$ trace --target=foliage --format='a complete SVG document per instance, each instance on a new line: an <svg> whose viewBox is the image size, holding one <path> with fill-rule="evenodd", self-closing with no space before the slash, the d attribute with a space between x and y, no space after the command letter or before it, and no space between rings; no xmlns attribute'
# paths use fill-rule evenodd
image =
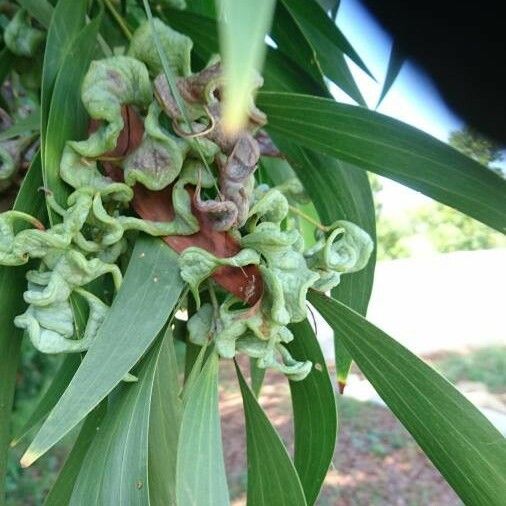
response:
<svg viewBox="0 0 506 506"><path fill-rule="evenodd" d="M503 234L497 232L468 216L438 202L432 202L410 210L401 216L391 216L381 212L381 201L376 198L376 209L378 237L378 259L392 259L410 257L421 244L434 252L445 253L456 251L467 251L506 247L506 239ZM462 130L451 132L449 140L450 145L484 165L502 175L501 169L492 167L491 163L502 160L501 147L481 136L468 127L464 127ZM376 176L370 175L376 195L381 191L382 187L381 183Z"/></svg>
<svg viewBox="0 0 506 506"><path fill-rule="evenodd" d="M485 384L490 391L502 394L506 393L506 348L499 346L492 346L469 351L465 353L449 353L441 358L436 358L434 361L435 367L443 373L452 383L457 383L462 381L477 382Z"/></svg>
<svg viewBox="0 0 506 506"><path fill-rule="evenodd" d="M481 163L482 165L489 166L494 162L502 160L501 146L484 137L470 127L464 127L460 130L450 132L449 140L449 144L459 151Z"/></svg>
<svg viewBox="0 0 506 506"><path fill-rule="evenodd" d="M506 225L505 182L482 165L417 130L367 109L338 103L328 97L326 77L364 106L344 55L368 72L361 58L321 7L299 0L270 1L253 13L246 3L220 1L217 17L213 2L156 1L70 0L36 3L26 1L6 3L0 71L3 92L0 167L4 187L14 184L29 160L33 161L12 209L0 214L0 287L3 306L0 345L2 360L0 455L1 500L22 330L39 354L68 354L14 442L18 444L35 428L37 433L21 458L23 468L32 465L60 442L74 435L73 447L45 504L230 504L221 441L218 395L219 363L246 354L251 360L252 391L238 365L236 371L245 414L248 467L247 495L249 504L314 505L329 467L336 439L336 406L332 385L316 338L307 320L307 300L312 301L335 329L339 385L342 390L353 357L398 417L462 498L470 503L494 504L505 484L499 470L506 453L497 430L442 377L354 311L365 314L374 276L374 217L370 186L365 171L371 170L423 192L502 231ZM283 373L290 383L294 414L295 456L293 460L256 399L266 367ZM177 362L174 339L183 347L184 367ZM264 43L273 16L271 35L277 48ZM330 290L341 302L322 295ZM392 64L389 82L400 66ZM324 5L335 15L336 3ZM179 319L180 310L188 313L188 320Z"/></svg>

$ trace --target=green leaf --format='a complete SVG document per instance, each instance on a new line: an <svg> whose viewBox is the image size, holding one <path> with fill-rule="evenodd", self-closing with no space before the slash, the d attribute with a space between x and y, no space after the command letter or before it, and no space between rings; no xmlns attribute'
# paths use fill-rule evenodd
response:
<svg viewBox="0 0 506 506"><path fill-rule="evenodd" d="M0 132L0 141L2 141L10 139L26 133L29 133L38 131L40 127L40 115L37 111L28 117L23 119L18 120L15 124L8 128Z"/></svg>
<svg viewBox="0 0 506 506"><path fill-rule="evenodd" d="M184 286L179 274L177 255L160 240L141 236L137 241L122 286L95 339L69 386L47 419L22 459L23 466L29 465L48 450L84 418L121 380L137 362L149 347L167 320L177 303Z"/></svg>
<svg viewBox="0 0 506 506"><path fill-rule="evenodd" d="M305 380L298 382L290 382L294 419L295 441L295 452L294 463L303 487L308 505L314 504L317 498L332 461L336 441L337 427L337 415L334 391L320 346L308 321L306 320L300 323L292 324L290 328L294 335L294 340L286 346L295 360L301 361L310 360L313 364L313 368Z"/></svg>
<svg viewBox="0 0 506 506"><path fill-rule="evenodd" d="M324 95L328 92L320 79L316 80L295 64L279 51L268 46L263 72L264 82L263 89L281 91L296 91L319 95ZM219 52L219 46L216 22L209 18L186 12L167 10L166 21L174 28L190 36L194 43L194 50L203 62L207 62L213 54Z"/></svg>
<svg viewBox="0 0 506 506"><path fill-rule="evenodd" d="M412 435L427 455L466 504L494 506L503 504L506 481L504 466L506 459L506 440L479 411L446 380L430 367L394 340L352 310L340 303L314 291L309 299L336 332L341 333L343 341L361 370L390 408Z"/></svg>
<svg viewBox="0 0 506 506"><path fill-rule="evenodd" d="M43 141L43 174L45 187L52 191L56 200L60 205L64 206L70 190L60 178L60 165L61 157L66 141L77 139L87 131L87 116L81 101L81 83L88 69L95 51L96 40L101 20L101 13L92 22L85 26L73 40L68 49L63 60L55 82L47 124L47 133ZM56 213L49 211L51 221L60 219Z"/></svg>
<svg viewBox="0 0 506 506"><path fill-rule="evenodd" d="M14 317L24 311L26 305L22 295L26 288L25 272L29 266L15 267L0 267L0 298L2 306L0 313L0 373L0 497L0 504L4 504L5 482L8 449L11 437L11 428L10 421L22 336L22 332L13 325ZM24 180L13 207L16 210L28 213L44 222L45 217L44 196L38 189L42 183L41 176L40 154L37 153Z"/></svg>
<svg viewBox="0 0 506 506"><path fill-rule="evenodd" d="M305 70L315 81L320 83L325 91L324 96L329 95L323 79L324 75L330 79L354 100L362 106L366 104L345 60L343 52L332 46L322 45L321 40L308 37L297 22L297 18L280 2L277 7L275 21L273 25L273 35L279 50L289 59L295 62L300 68ZM312 9L316 14L320 9L315 5ZM303 92L299 89L294 91ZM322 16L326 17L323 11Z"/></svg>
<svg viewBox="0 0 506 506"><path fill-rule="evenodd" d="M106 411L106 403L103 402L87 416L76 441L60 472L55 482L45 500L44 506L55 506L68 505L73 491L74 485L86 455L96 435Z"/></svg>
<svg viewBox="0 0 506 506"><path fill-rule="evenodd" d="M329 69L332 61L332 54L336 52L343 53L349 57L354 63L372 78L375 79L360 57L343 34L336 25L316 3L305 0L282 0L282 2L293 18L295 22L310 44L314 49L316 55L321 61L325 63L326 68Z"/></svg>
<svg viewBox="0 0 506 506"><path fill-rule="evenodd" d="M248 506L300 506L307 505L301 483L291 459L278 434L271 424L246 382L236 363L236 370L243 400L246 424L248 471L248 478L247 501Z"/></svg>
<svg viewBox="0 0 506 506"><path fill-rule="evenodd" d="M259 2L252 2L248 0L219 0L219 5L221 9L220 38L221 54L223 59L225 84L224 88L223 127L231 133L236 133L245 125L247 118L252 98L252 93L255 86L255 74L261 71L266 48L264 40L271 24L275 0L263 0Z"/></svg>
<svg viewBox="0 0 506 506"><path fill-rule="evenodd" d="M87 504L105 504L145 505L149 504L148 467L148 440L151 403L156 371L161 350L161 338L152 348L143 360L136 372L139 381L132 383L125 383L119 386L109 405L106 415L94 440L85 457L74 487L69 506L75 506Z"/></svg>
<svg viewBox="0 0 506 506"><path fill-rule="evenodd" d="M175 504L177 448L182 415L182 404L179 397L180 387L178 379L178 370L173 337L169 334L163 342L156 372L151 403L149 427L149 457L148 466L150 506L165 506Z"/></svg>
<svg viewBox="0 0 506 506"><path fill-rule="evenodd" d="M398 41L394 41L392 46L386 75L385 79L380 96L377 103L376 108L378 108L384 98L390 89L397 77L404 63L405 59L405 55L397 42Z"/></svg>
<svg viewBox="0 0 506 506"><path fill-rule="evenodd" d="M85 17L87 4L87 0L59 0L53 14L49 28L48 33L44 56L42 80L41 101L41 146L44 151L44 144L51 99L56 78L66 53L72 41L85 24Z"/></svg>
<svg viewBox="0 0 506 506"><path fill-rule="evenodd" d="M0 84L2 84L7 76L11 69L14 58L11 52L5 47L0 51Z"/></svg>
<svg viewBox="0 0 506 506"><path fill-rule="evenodd" d="M13 447L21 441L27 437L33 428L40 424L47 416L55 405L67 387L75 373L81 362L81 356L78 354L68 354L55 374L53 380L48 388L41 397L34 410L24 425L15 436L11 444Z"/></svg>
<svg viewBox="0 0 506 506"><path fill-rule="evenodd" d="M251 388L256 398L258 398L262 387L266 372L266 368L260 368L257 364L259 359L257 358L250 357L249 363L251 382Z"/></svg>
<svg viewBox="0 0 506 506"><path fill-rule="evenodd" d="M267 128L273 135L282 136L294 143L346 161L360 168L372 171L397 181L461 211L500 231L506 229L506 181L492 171L423 132L401 122L378 113L359 107L337 103L332 100L296 94L264 92L258 94L257 105L268 115L269 121Z"/></svg>
<svg viewBox="0 0 506 506"><path fill-rule="evenodd" d="M198 506L206 504L220 506L229 504L229 496L224 464L218 403L218 356L214 351L207 360L205 365L191 388L184 408L179 438L177 457L176 485L177 506Z"/></svg>
<svg viewBox="0 0 506 506"><path fill-rule="evenodd" d="M46 0L17 0L18 4L19 4L35 19L45 28L49 28L53 11L53 6Z"/></svg>

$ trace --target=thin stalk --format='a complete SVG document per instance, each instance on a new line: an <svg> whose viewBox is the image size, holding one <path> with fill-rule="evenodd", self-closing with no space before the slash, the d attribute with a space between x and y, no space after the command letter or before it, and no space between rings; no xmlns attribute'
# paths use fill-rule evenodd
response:
<svg viewBox="0 0 506 506"><path fill-rule="evenodd" d="M129 41L132 39L132 33L127 25L126 21L123 18L117 11L111 0L104 0L104 3L114 19Z"/></svg>
<svg viewBox="0 0 506 506"><path fill-rule="evenodd" d="M331 227L323 225L312 218L302 211L296 207L291 205L289 205L289 211L299 216L316 227L320 230L324 232L329 232L331 229Z"/></svg>

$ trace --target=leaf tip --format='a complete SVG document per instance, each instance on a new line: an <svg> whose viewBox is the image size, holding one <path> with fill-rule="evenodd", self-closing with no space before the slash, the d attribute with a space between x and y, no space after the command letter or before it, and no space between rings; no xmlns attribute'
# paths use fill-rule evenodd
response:
<svg viewBox="0 0 506 506"><path fill-rule="evenodd" d="M344 381L338 381L338 390L340 394L343 394L346 386L346 382Z"/></svg>
<svg viewBox="0 0 506 506"><path fill-rule="evenodd" d="M35 462L40 455L32 450L28 449L22 457L20 461L20 464L22 468L26 468L28 467Z"/></svg>

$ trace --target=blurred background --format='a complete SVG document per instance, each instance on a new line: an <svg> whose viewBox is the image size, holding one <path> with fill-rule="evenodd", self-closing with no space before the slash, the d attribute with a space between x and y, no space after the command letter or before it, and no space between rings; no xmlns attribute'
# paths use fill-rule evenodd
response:
<svg viewBox="0 0 506 506"><path fill-rule="evenodd" d="M483 411L502 433L506 435L506 328L504 324L506 272L506 240L504 236L446 206L379 176L371 176L378 221L378 260L375 283L368 316L370 320L440 371ZM340 431L334 464L318 503L323 506L374 505L426 505L451 506L462 504L407 433L384 406L372 387L354 366L345 393L340 398ZM378 110L427 132L503 175L506 167L506 155L502 147L484 138L466 125L447 108L431 82L418 67L407 61ZM376 82L348 61L350 67L369 106L374 109L379 99L393 41L357 0L341 0L336 22L375 76ZM220 389L224 440L230 484L235 506L246 504L242 493L246 477L242 405L230 364L223 363ZM12 453L8 479L9 506L40 505L72 443L72 434L56 450L43 458L34 469L21 470L17 464L23 445ZM52 378L60 359L40 355L25 345L16 398L15 425L20 426L33 409L38 396L47 386L41 378ZM261 402L289 447L292 435L289 387L284 377L269 373L262 391ZM316 318L317 334L333 374L333 334L322 319ZM335 98L348 103L350 98L331 85Z"/></svg>

